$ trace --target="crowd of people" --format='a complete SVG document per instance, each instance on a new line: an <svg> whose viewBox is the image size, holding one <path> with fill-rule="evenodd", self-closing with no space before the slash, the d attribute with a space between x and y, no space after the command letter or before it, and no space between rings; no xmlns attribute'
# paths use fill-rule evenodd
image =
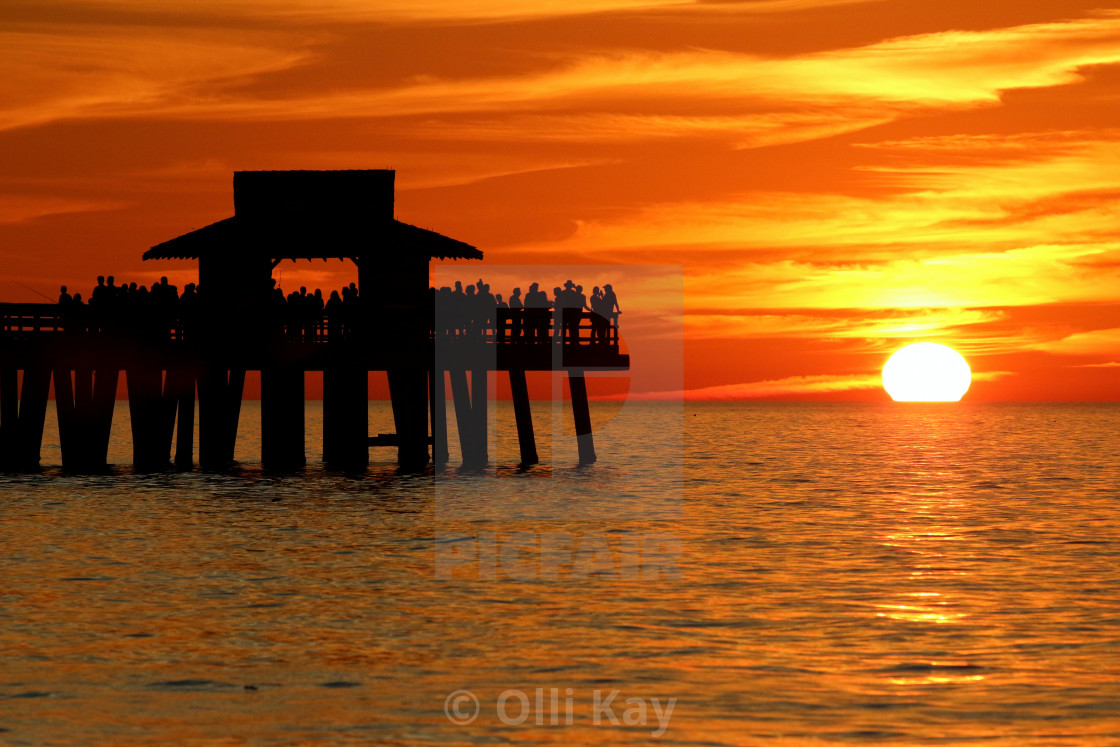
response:
<svg viewBox="0 0 1120 747"><path fill-rule="evenodd" d="M538 283L532 283L524 295L520 287L515 287L507 300L500 294L491 293L489 284L480 279L476 283L465 286L457 280L453 288L446 286L432 290L436 312L435 331L446 336L482 337L491 331L499 341L519 341L541 344L554 340L577 345L580 339L579 329L582 319L590 320L590 344L607 344L610 340L610 329L617 326L618 316L621 312L615 292L610 284L594 287L589 298L584 292L584 287L569 279L561 286L554 287L552 300Z"/></svg>
<svg viewBox="0 0 1120 747"><path fill-rule="evenodd" d="M481 338L490 334L500 341L518 341L539 344L555 341L578 344L582 319L590 320L590 344L609 344L621 310L611 284L593 287L590 297L572 279L553 289L552 298L534 282L523 296L521 288L514 288L508 298L490 292L490 286L481 280L465 286L460 280L452 287L430 288L433 312L431 331L441 336ZM199 324L202 293L195 283L186 284L182 293L164 277L150 288L133 283L117 285L114 276L100 276L87 302L80 293L70 294L66 286L61 287L58 300L65 330L98 332L128 330L146 331L154 338L190 338ZM310 292L305 287L286 295L272 279L266 298L248 306L270 331L293 340L339 339L351 336L359 323L359 290L354 282L324 297L320 288Z"/></svg>
<svg viewBox="0 0 1120 747"><path fill-rule="evenodd" d="M191 336L199 324L203 296L197 284L188 282L182 293L164 277L150 288L135 282L117 285L113 276L100 276L87 302L79 292L71 295L66 286L61 286L58 302L66 331L116 332L123 331L150 331L153 337L160 338ZM326 301L320 289L309 293L305 286L287 296L272 279L266 303L248 304L270 329L289 338L312 340L328 332L335 338L349 336L357 321L358 290L355 283L332 292Z"/></svg>
<svg viewBox="0 0 1120 747"><path fill-rule="evenodd" d="M106 332L127 329L149 330L154 336L162 330L168 334L175 328L181 334L184 321L197 317L198 301L195 284L188 284L182 293L164 277L150 289L135 282L117 285L113 276L98 276L96 285L86 302L80 293L69 294L67 286L61 286L58 301L66 330L72 332Z"/></svg>

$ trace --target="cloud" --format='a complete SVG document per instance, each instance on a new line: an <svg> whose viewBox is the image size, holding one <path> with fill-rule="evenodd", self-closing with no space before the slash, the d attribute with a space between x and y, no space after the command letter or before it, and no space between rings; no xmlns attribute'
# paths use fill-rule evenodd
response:
<svg viewBox="0 0 1120 747"><path fill-rule="evenodd" d="M497 142L620 143L714 137L731 141L736 148L755 148L801 142L839 135L890 121L894 117L877 110L852 108L846 111L779 111L728 115L648 114L574 111L562 114L513 114L489 119L457 118L453 121L428 120L410 129L415 133L432 138Z"/></svg>
<svg viewBox="0 0 1120 747"><path fill-rule="evenodd" d="M892 258L904 246L915 259L947 251L960 256L970 247L1021 249L1038 243L1041 236L1061 236L1063 244L1085 243L1088 252L1102 239L1115 239L1120 222L1114 207L1120 188L1120 145L1108 130L1096 137L1056 140L1053 148L1033 150L1029 156L994 164L983 159L951 164L940 158L918 159L891 167L863 166L861 170L874 174L873 187L885 182L893 192L867 195L752 192L715 201L650 204L632 214L625 223L583 221L571 244L621 250L636 247L708 248L738 251L748 248L818 248L825 255L845 248L859 251L848 261L863 262ZM1028 135L1018 145L1036 139Z"/></svg>
<svg viewBox="0 0 1120 747"><path fill-rule="evenodd" d="M1056 355L1087 356L1113 356L1120 352L1120 328L1109 328L1096 330L1075 332L1056 339L1037 342L1032 345L1033 349Z"/></svg>
<svg viewBox="0 0 1120 747"><path fill-rule="evenodd" d="M425 77L392 85L362 86L360 75L328 87L292 84L280 95L243 84L257 74L287 70L330 54L331 34L220 30L84 27L43 33L7 32L0 36L9 60L2 128L72 117L123 116L205 119L286 120L523 113L563 118L557 127L526 129L551 138L557 130L613 138L629 123L641 133L734 131L743 147L816 138L872 125L922 109L995 105L1005 90L1074 83L1083 66L1120 62L1120 14L1108 12L1089 19L979 31L953 31L893 39L861 47L779 58L707 49L666 52L619 50L558 57L552 68L500 76ZM475 129L483 138L495 128L479 122ZM565 13L606 5L562 6ZM292 12L314 6L294 2ZM339 13L357 4L337 3ZM531 4L512 2L508 11ZM500 2L490 12L502 13Z"/></svg>
<svg viewBox="0 0 1120 747"><path fill-rule="evenodd" d="M685 318L685 332L689 340L719 339L806 338L827 340L900 339L918 339L926 337L941 337L949 333L960 336L964 328L987 325L1004 317L1005 311L992 309L894 309L870 313L865 309L837 309L818 314L802 311L782 314L779 310L751 311L736 314L707 310L701 313L689 312Z"/></svg>
<svg viewBox="0 0 1120 747"><path fill-rule="evenodd" d="M7 194L0 196L0 224L18 224L54 215L104 211L118 209L124 206L123 202L111 200L101 200L81 198L70 198L54 196L40 196Z"/></svg>
<svg viewBox="0 0 1120 747"><path fill-rule="evenodd" d="M755 15L793 12L817 8L877 2L882 0L755 0L733 3L710 3L703 0L457 0L302 0L244 0L232 5L226 0L169 0L145 5L140 12L131 0L72 0L66 3L38 0L38 8L79 7L88 11L107 11L137 13L151 16L218 15L228 18L254 18L265 17L291 22L311 21L344 23L365 22L389 23L432 22L504 22L561 16L566 17L602 13L637 13L660 11L730 15Z"/></svg>
<svg viewBox="0 0 1120 747"><path fill-rule="evenodd" d="M882 372L864 374L808 375L670 391L636 392L607 395L600 398L613 400L624 399L644 401L727 401L813 394L834 393L862 390L882 390ZM1009 371L974 372L971 377L973 381L991 381L1016 375Z"/></svg>
<svg viewBox="0 0 1120 747"><path fill-rule="evenodd" d="M1047 136L1035 132L1007 138L1006 158L947 161L911 140L900 148L910 159L892 166L888 191L854 194L751 192L716 200L650 204L629 212L579 222L573 235L560 242L541 242L520 248L527 253L607 254L618 260L661 262L689 260L687 286L691 307L735 310L747 308L969 308L1112 299L1120 274L1120 216L1114 208L1120 193L1120 149L1109 130L1095 138L1084 132ZM927 144L939 153L947 149L971 151L995 136L944 139ZM1018 159L1008 155L1013 149L1024 153Z"/></svg>
<svg viewBox="0 0 1120 747"><path fill-rule="evenodd" d="M618 395L608 395L605 399L625 399L647 401L720 401L750 399L773 396L823 393L882 388L881 374L870 374L797 376L780 379L712 386L694 389L648 392L634 392Z"/></svg>
<svg viewBox="0 0 1120 747"><path fill-rule="evenodd" d="M66 119L155 115L170 111L187 111L196 106L203 110L231 96L230 86L260 73L289 69L310 57L304 42L289 34L180 28L172 34L165 30L106 26L57 26L48 31L0 31L0 48L5 49L5 74L0 89L0 130Z"/></svg>

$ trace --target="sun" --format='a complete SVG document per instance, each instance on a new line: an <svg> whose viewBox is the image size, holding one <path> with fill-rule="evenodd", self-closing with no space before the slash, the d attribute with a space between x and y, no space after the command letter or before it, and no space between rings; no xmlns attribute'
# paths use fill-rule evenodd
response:
<svg viewBox="0 0 1120 747"><path fill-rule="evenodd" d="M883 387L894 401L959 401L969 388L971 381L971 371L965 359L956 351L945 345L928 342L909 344L895 352L886 363L882 372Z"/></svg>

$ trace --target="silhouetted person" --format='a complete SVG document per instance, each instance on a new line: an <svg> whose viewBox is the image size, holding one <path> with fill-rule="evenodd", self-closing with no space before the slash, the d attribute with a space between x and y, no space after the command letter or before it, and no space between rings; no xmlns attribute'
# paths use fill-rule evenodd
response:
<svg viewBox="0 0 1120 747"><path fill-rule="evenodd" d="M197 292L197 286L193 283L189 283L184 287L184 291L178 300L178 310L183 340L194 343L197 339L199 320L199 298Z"/></svg>
<svg viewBox="0 0 1120 747"><path fill-rule="evenodd" d="M592 344L597 345L604 344L607 340L608 318L603 293L598 286L594 286L589 302L591 313L590 317L591 325L591 334Z"/></svg>
<svg viewBox="0 0 1120 747"><path fill-rule="evenodd" d="M98 303L98 312L101 317L102 330L115 333L120 330L123 299L123 290L116 285L114 276L107 276L102 297Z"/></svg>
<svg viewBox="0 0 1120 747"><path fill-rule="evenodd" d="M105 282L105 276L97 276L97 284L91 293L90 304L92 305L96 305L99 299L104 296L106 287Z"/></svg>
<svg viewBox="0 0 1120 747"><path fill-rule="evenodd" d="M481 324L480 334L485 336L487 329L496 329L496 299L494 295L490 293L489 285L483 283L480 279L479 283L478 306L480 316Z"/></svg>
<svg viewBox="0 0 1120 747"><path fill-rule="evenodd" d="M312 327L312 340L319 335L319 329L322 323L325 305L321 289L316 289L311 299L311 306L310 315Z"/></svg>
<svg viewBox="0 0 1120 747"><path fill-rule="evenodd" d="M461 281L455 281L454 288L450 294L448 300L448 316L455 335L460 336L466 333L466 329L468 325L466 299L464 289Z"/></svg>
<svg viewBox="0 0 1120 747"><path fill-rule="evenodd" d="M274 278L269 279L269 288L266 301L265 324L270 341L275 342L283 339L286 316L286 302L284 294Z"/></svg>
<svg viewBox="0 0 1120 747"><path fill-rule="evenodd" d="M177 310L178 292L176 287L168 283L168 279L165 275L151 288L150 299L154 313L158 316L158 320L164 331L162 336L165 338L174 331L178 331Z"/></svg>
<svg viewBox="0 0 1120 747"><path fill-rule="evenodd" d="M352 283L349 287L343 289L343 310L344 336L353 336L355 330L360 323L360 303L359 294L356 286Z"/></svg>
<svg viewBox="0 0 1120 747"><path fill-rule="evenodd" d="M451 335L450 301L451 289L447 286L443 286L437 289L433 289L432 301L434 316L433 329L437 338L444 340Z"/></svg>
<svg viewBox="0 0 1120 747"><path fill-rule="evenodd" d="M59 307L58 312L60 329L64 331L71 331L70 307L73 301L72 297L67 290L67 286L64 285L60 287L60 294L57 302Z"/></svg>
<svg viewBox="0 0 1120 747"><path fill-rule="evenodd" d="M285 324L285 331L287 339L296 339L299 335L299 296L298 292L294 291L286 296L284 316Z"/></svg>
<svg viewBox="0 0 1120 747"><path fill-rule="evenodd" d="M543 344L549 342L549 315L548 311L550 307L546 292L539 290L539 283L532 283L525 297L527 332L535 344Z"/></svg>
<svg viewBox="0 0 1120 747"><path fill-rule="evenodd" d="M583 286L577 284L572 295L572 302L576 315L576 319L572 327L574 333L573 338L573 344L578 344L580 335L579 331L581 322L585 315L590 313L591 310L588 304L588 300L586 296L583 292Z"/></svg>
<svg viewBox="0 0 1120 747"><path fill-rule="evenodd" d="M495 294L495 308L494 312L495 316L495 335L498 342L504 341L506 336L509 319L509 306L503 299L502 294Z"/></svg>
<svg viewBox="0 0 1120 747"><path fill-rule="evenodd" d="M609 325L614 327L617 335L618 323L618 316L621 312L616 295L611 284L605 284L604 287L603 299L606 310L606 315Z"/></svg>
<svg viewBox="0 0 1120 747"><path fill-rule="evenodd" d="M158 342L168 339L171 321L163 315L163 311L159 307L159 293L154 290L158 284L150 291L145 285L139 285L131 296L127 314L136 335L145 342Z"/></svg>
<svg viewBox="0 0 1120 747"><path fill-rule="evenodd" d="M464 308L464 323L465 321L464 333L469 336L473 337L477 335L480 325L480 311L478 307L478 298L475 292L477 288L473 285L469 285L465 287Z"/></svg>
<svg viewBox="0 0 1120 747"><path fill-rule="evenodd" d="M310 296L309 298L306 286L301 286L298 293L295 298L294 309L295 317L297 321L297 335L306 341L310 341L311 333L310 318L312 314Z"/></svg>
<svg viewBox="0 0 1120 747"><path fill-rule="evenodd" d="M326 316L328 337L329 340L338 340L341 335L343 323L344 308L343 301L338 291L332 291L325 305L324 311ZM348 287L343 290L348 291Z"/></svg>
<svg viewBox="0 0 1120 747"><path fill-rule="evenodd" d="M100 332L102 327L102 318L105 312L105 302L106 288L104 276L97 276L97 284L91 292L88 304L91 321L91 331Z"/></svg>
<svg viewBox="0 0 1120 747"><path fill-rule="evenodd" d="M68 307L67 313L70 317L70 321L67 321L66 330L81 334L88 330L88 308L83 299L81 293L75 293Z"/></svg>
<svg viewBox="0 0 1120 747"><path fill-rule="evenodd" d="M519 340L521 336L522 332L524 317L524 304L521 298L521 289L518 287L513 290L508 302L510 325L510 336L512 340Z"/></svg>
<svg viewBox="0 0 1120 747"><path fill-rule="evenodd" d="M573 344L578 341L578 328L583 304L581 300L583 294L579 294L573 281L569 279L565 283L563 289L555 288L556 319L558 323L557 332L560 341Z"/></svg>

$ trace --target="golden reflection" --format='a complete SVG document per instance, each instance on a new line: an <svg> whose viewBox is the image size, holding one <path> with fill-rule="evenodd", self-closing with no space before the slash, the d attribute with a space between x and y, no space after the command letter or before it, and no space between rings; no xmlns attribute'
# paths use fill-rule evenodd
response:
<svg viewBox="0 0 1120 747"><path fill-rule="evenodd" d="M969 616L964 613L948 613L928 607L901 605L875 605L879 609L892 610L888 612L878 612L875 616L890 619L914 622L924 622L943 623L954 622Z"/></svg>
<svg viewBox="0 0 1120 747"><path fill-rule="evenodd" d="M931 599L930 603L925 605L915 604L879 604L874 607L884 611L876 613L876 617L915 622L923 622L944 623L953 622L970 616L966 613L956 613L948 612L943 608L950 605L950 601L933 601L933 599L943 597L940 592L910 592L902 595L922 599Z"/></svg>

